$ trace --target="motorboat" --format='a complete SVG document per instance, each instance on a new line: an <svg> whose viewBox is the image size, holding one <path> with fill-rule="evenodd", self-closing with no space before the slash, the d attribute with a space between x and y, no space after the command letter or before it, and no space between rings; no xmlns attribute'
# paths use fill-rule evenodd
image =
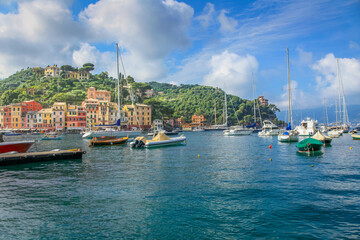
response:
<svg viewBox="0 0 360 240"><path fill-rule="evenodd" d="M3 135L4 136L14 136L23 135L21 133L17 133L10 130L1 130L1 132Z"/></svg>
<svg viewBox="0 0 360 240"><path fill-rule="evenodd" d="M295 127L295 131L297 131L298 132L300 136L310 136L314 135L317 129L316 127L317 123L317 121L315 121L307 117L306 120L304 120L302 121L300 126Z"/></svg>
<svg viewBox="0 0 360 240"><path fill-rule="evenodd" d="M332 138L321 133L321 131L317 131L311 138L318 140L324 143L325 144L330 144L332 140Z"/></svg>
<svg viewBox="0 0 360 240"><path fill-rule="evenodd" d="M323 145L324 144L320 141L316 139L312 138L307 138L297 143L296 147L299 149L299 152L311 152L320 151Z"/></svg>
<svg viewBox="0 0 360 240"><path fill-rule="evenodd" d="M275 136L279 135L280 131L279 127L271 122L270 120L264 120L263 123L262 131L258 133L258 136Z"/></svg>
<svg viewBox="0 0 360 240"><path fill-rule="evenodd" d="M332 138L339 138L342 134L342 132L336 129L334 129L328 132L328 136Z"/></svg>
<svg viewBox="0 0 360 240"><path fill-rule="evenodd" d="M142 136L141 137L137 137L134 141L129 144L133 148L138 148L147 147L145 148L160 147L167 146L180 145L186 143L186 137L183 135L173 138L168 137L165 133L160 132L154 137L150 140Z"/></svg>
<svg viewBox="0 0 360 240"><path fill-rule="evenodd" d="M105 136L98 138L99 137L94 137L91 141L90 139L89 147L99 146L110 145L119 145L124 144L128 141L128 137L118 138L114 136Z"/></svg>
<svg viewBox="0 0 360 240"><path fill-rule="evenodd" d="M63 136L62 134L59 134L55 132L49 132L51 133L46 133L42 138L41 140L62 140Z"/></svg>
<svg viewBox="0 0 360 240"><path fill-rule="evenodd" d="M200 132L205 131L204 128L200 128L199 127L195 128L191 131L196 132Z"/></svg>
<svg viewBox="0 0 360 240"><path fill-rule="evenodd" d="M29 141L20 141L4 142L0 142L0 154L3 153L13 152L20 153L24 153L36 142L33 140Z"/></svg>
<svg viewBox="0 0 360 240"><path fill-rule="evenodd" d="M244 128L241 126L232 126L228 129L223 131L224 135L229 136L233 136L250 135L253 131L253 129Z"/></svg>

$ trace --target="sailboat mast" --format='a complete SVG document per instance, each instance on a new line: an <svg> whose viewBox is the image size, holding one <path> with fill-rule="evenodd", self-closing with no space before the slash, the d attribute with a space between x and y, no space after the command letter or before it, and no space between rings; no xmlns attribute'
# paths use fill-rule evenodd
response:
<svg viewBox="0 0 360 240"><path fill-rule="evenodd" d="M216 112L216 100L215 98L214 103L215 117L215 126L216 124L217 119Z"/></svg>
<svg viewBox="0 0 360 240"><path fill-rule="evenodd" d="M293 125L292 110L292 104L291 87L290 75L289 64L289 50L287 47L287 63L288 79L288 90L289 106L289 120L292 128Z"/></svg>
<svg viewBox="0 0 360 240"><path fill-rule="evenodd" d="M339 123L340 127L342 123L341 114L342 110L341 109L341 93L340 88L341 88L339 68L339 62L337 57L337 65L338 81L338 87L339 103Z"/></svg>
<svg viewBox="0 0 360 240"><path fill-rule="evenodd" d="M324 122L327 127L328 125L328 117L326 103L326 98L324 98Z"/></svg>
<svg viewBox="0 0 360 240"><path fill-rule="evenodd" d="M256 107L255 94L255 90L254 77L252 73L253 83L253 93L254 105L253 109L254 107L254 119L255 125L257 121L256 120Z"/></svg>
<svg viewBox="0 0 360 240"><path fill-rule="evenodd" d="M225 96L225 110L224 108L225 114L225 126L229 125L228 124L227 119L228 118L227 111L227 96L225 91L224 90Z"/></svg>
<svg viewBox="0 0 360 240"><path fill-rule="evenodd" d="M119 65L119 58L118 47L118 43L116 43L116 47L117 59L117 84L118 100L118 116L120 120L121 118L121 112L120 95L120 86L119 88L120 82Z"/></svg>

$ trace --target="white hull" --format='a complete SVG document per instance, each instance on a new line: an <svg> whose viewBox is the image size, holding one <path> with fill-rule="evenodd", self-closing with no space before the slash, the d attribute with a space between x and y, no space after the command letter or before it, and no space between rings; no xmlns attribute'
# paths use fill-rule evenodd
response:
<svg viewBox="0 0 360 240"><path fill-rule="evenodd" d="M332 130L328 132L328 136L332 138L336 138L340 137L342 133L340 131L336 130Z"/></svg>
<svg viewBox="0 0 360 240"><path fill-rule="evenodd" d="M268 136L278 136L280 132L280 130L278 129L274 129L272 130L262 130L262 131L258 133L258 136L264 137L265 135L265 137Z"/></svg>
<svg viewBox="0 0 360 240"><path fill-rule="evenodd" d="M168 140L156 141L152 141L146 142L143 146L148 148L155 147L169 146L173 145L177 145L181 144L186 143L186 138L183 134L182 136L174 138L172 138ZM133 147L134 147L136 143L135 141L130 143L130 146Z"/></svg>
<svg viewBox="0 0 360 240"><path fill-rule="evenodd" d="M136 131L125 131L115 130L113 131L93 131L91 134L92 137L112 136L116 136L118 138L126 137L127 136L132 138L133 137L137 137L141 135L141 131L140 130Z"/></svg>
<svg viewBox="0 0 360 240"><path fill-rule="evenodd" d="M283 142L297 142L299 140L299 136L298 133L297 133L293 131L287 131L288 134L284 134L285 132L279 135L278 136L278 141Z"/></svg>
<svg viewBox="0 0 360 240"><path fill-rule="evenodd" d="M224 133L224 135L229 136L236 136L249 135L251 134L253 130L225 130Z"/></svg>

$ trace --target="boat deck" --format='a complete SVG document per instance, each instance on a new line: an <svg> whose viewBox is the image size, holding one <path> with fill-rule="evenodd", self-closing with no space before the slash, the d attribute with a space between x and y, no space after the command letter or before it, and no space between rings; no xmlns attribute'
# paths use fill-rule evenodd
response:
<svg viewBox="0 0 360 240"><path fill-rule="evenodd" d="M71 159L81 159L83 154L87 153L86 152L81 150L82 149L75 149L73 150L66 150L54 151L38 152L16 153L5 153L0 155L0 166L4 166L15 165L19 164L30 163L46 161L62 160Z"/></svg>

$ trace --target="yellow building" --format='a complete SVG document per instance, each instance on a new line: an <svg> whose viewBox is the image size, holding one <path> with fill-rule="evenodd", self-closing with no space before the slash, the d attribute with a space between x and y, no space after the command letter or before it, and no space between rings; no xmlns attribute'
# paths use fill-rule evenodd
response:
<svg viewBox="0 0 360 240"><path fill-rule="evenodd" d="M10 106L11 110L11 128L14 129L19 129L23 126L21 124L22 108L21 104L13 104Z"/></svg>
<svg viewBox="0 0 360 240"><path fill-rule="evenodd" d="M131 128L133 126L138 126L140 123L141 128L150 128L152 123L151 116L151 105L139 104L134 105L125 105L123 108L123 112L124 110L125 114L128 119L128 124Z"/></svg>
<svg viewBox="0 0 360 240"><path fill-rule="evenodd" d="M52 65L54 66L47 66L44 71L44 75L46 76L50 76L54 77L56 76L60 76L60 68L57 67L57 65Z"/></svg>
<svg viewBox="0 0 360 240"><path fill-rule="evenodd" d="M64 76L65 78L69 78L81 80L88 80L90 77L90 73L86 71L77 71L79 72L72 71L68 71L66 72L65 72Z"/></svg>
<svg viewBox="0 0 360 240"><path fill-rule="evenodd" d="M48 129L53 129L52 109L50 108L44 108L46 109L41 109L43 110L43 114L42 118L43 122L43 128Z"/></svg>

